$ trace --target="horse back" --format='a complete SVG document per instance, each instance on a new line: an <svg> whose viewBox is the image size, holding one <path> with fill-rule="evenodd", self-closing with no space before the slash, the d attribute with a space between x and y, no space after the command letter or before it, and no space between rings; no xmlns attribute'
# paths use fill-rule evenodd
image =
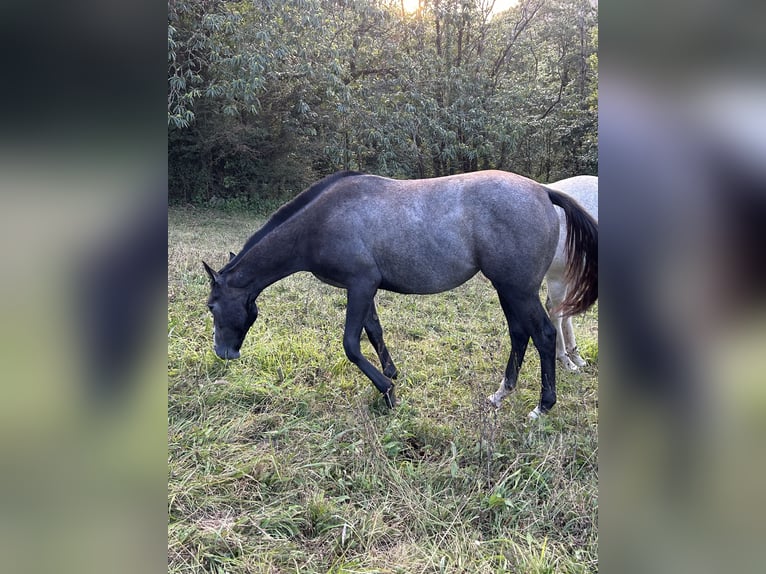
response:
<svg viewBox="0 0 766 574"><path fill-rule="evenodd" d="M544 187L531 180L505 172L489 171L422 180L397 180L367 175L344 178L323 194L307 211L314 256L325 265L353 265L378 269L383 287L406 293L431 293L450 289L464 282L480 270L491 279L513 280L525 288L537 288L552 258L558 236L558 221Z"/></svg>
<svg viewBox="0 0 766 574"><path fill-rule="evenodd" d="M566 194L574 199L598 222L598 177L588 175L572 177L549 184L548 187Z"/></svg>
<svg viewBox="0 0 766 574"><path fill-rule="evenodd" d="M566 194L574 199L598 222L598 177L587 175L567 178L547 185L547 187ZM567 224L562 208L556 207L560 224L560 231L558 243L550 271L553 275L563 277L566 268L565 243Z"/></svg>

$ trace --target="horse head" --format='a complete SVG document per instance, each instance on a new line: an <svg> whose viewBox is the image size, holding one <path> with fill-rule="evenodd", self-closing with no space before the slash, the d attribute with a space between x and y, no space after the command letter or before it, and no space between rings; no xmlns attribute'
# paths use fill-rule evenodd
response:
<svg viewBox="0 0 766 574"><path fill-rule="evenodd" d="M207 305L213 316L214 322L214 351L221 359L239 359L241 346L248 331L257 318L258 310L255 300L256 295L250 293L245 289L229 285L227 273L223 272L216 272L203 261L203 265L210 279L211 290Z"/></svg>

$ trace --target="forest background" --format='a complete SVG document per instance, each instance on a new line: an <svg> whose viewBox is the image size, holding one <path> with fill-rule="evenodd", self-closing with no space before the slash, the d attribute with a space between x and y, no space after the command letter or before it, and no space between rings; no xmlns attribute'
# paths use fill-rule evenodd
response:
<svg viewBox="0 0 766 574"><path fill-rule="evenodd" d="M168 0L168 146L169 198L172 203L268 207L292 196L318 178L344 168L400 178L424 178L483 169L504 169L546 182L581 174L598 174L597 67L598 30L596 0L438 0L296 0L280 1Z"/></svg>

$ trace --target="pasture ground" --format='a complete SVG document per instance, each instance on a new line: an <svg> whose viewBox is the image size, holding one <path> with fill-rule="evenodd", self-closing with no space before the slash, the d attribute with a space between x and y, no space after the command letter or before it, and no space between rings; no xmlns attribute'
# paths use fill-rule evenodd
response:
<svg viewBox="0 0 766 574"><path fill-rule="evenodd" d="M505 321L492 286L480 275L452 292L431 296L406 296L380 291L376 300L385 338L400 373L396 388L400 406L389 413L374 387L344 356L341 343L346 294L302 272L267 288L259 299L260 315L245 341L240 361L223 362L212 352L212 319L207 309L208 283L200 259L219 269L266 218L242 213L173 207L169 212L168 320L168 572L338 573L495 572L570 573L597 572L598 450L598 306L574 320L578 344L590 365L576 375L557 369L558 402L551 414L531 423L525 417L539 398L539 360L531 343L516 390L497 412L488 410L483 401L500 383L510 347ZM372 348L364 339L363 350L377 364Z"/></svg>

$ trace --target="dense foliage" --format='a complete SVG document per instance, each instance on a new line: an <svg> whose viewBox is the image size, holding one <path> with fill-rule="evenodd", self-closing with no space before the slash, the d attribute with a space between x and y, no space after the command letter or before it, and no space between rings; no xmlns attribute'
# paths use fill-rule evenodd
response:
<svg viewBox="0 0 766 574"><path fill-rule="evenodd" d="M215 199L260 202L297 192L313 180L339 169L354 169L397 177L428 177L495 167L516 172L546 182L577 174L597 174L597 16L594 0L522 0L510 10L493 11L493 0L420 0L416 10L403 0L170 0L168 6L168 147L171 200L204 203Z"/></svg>

